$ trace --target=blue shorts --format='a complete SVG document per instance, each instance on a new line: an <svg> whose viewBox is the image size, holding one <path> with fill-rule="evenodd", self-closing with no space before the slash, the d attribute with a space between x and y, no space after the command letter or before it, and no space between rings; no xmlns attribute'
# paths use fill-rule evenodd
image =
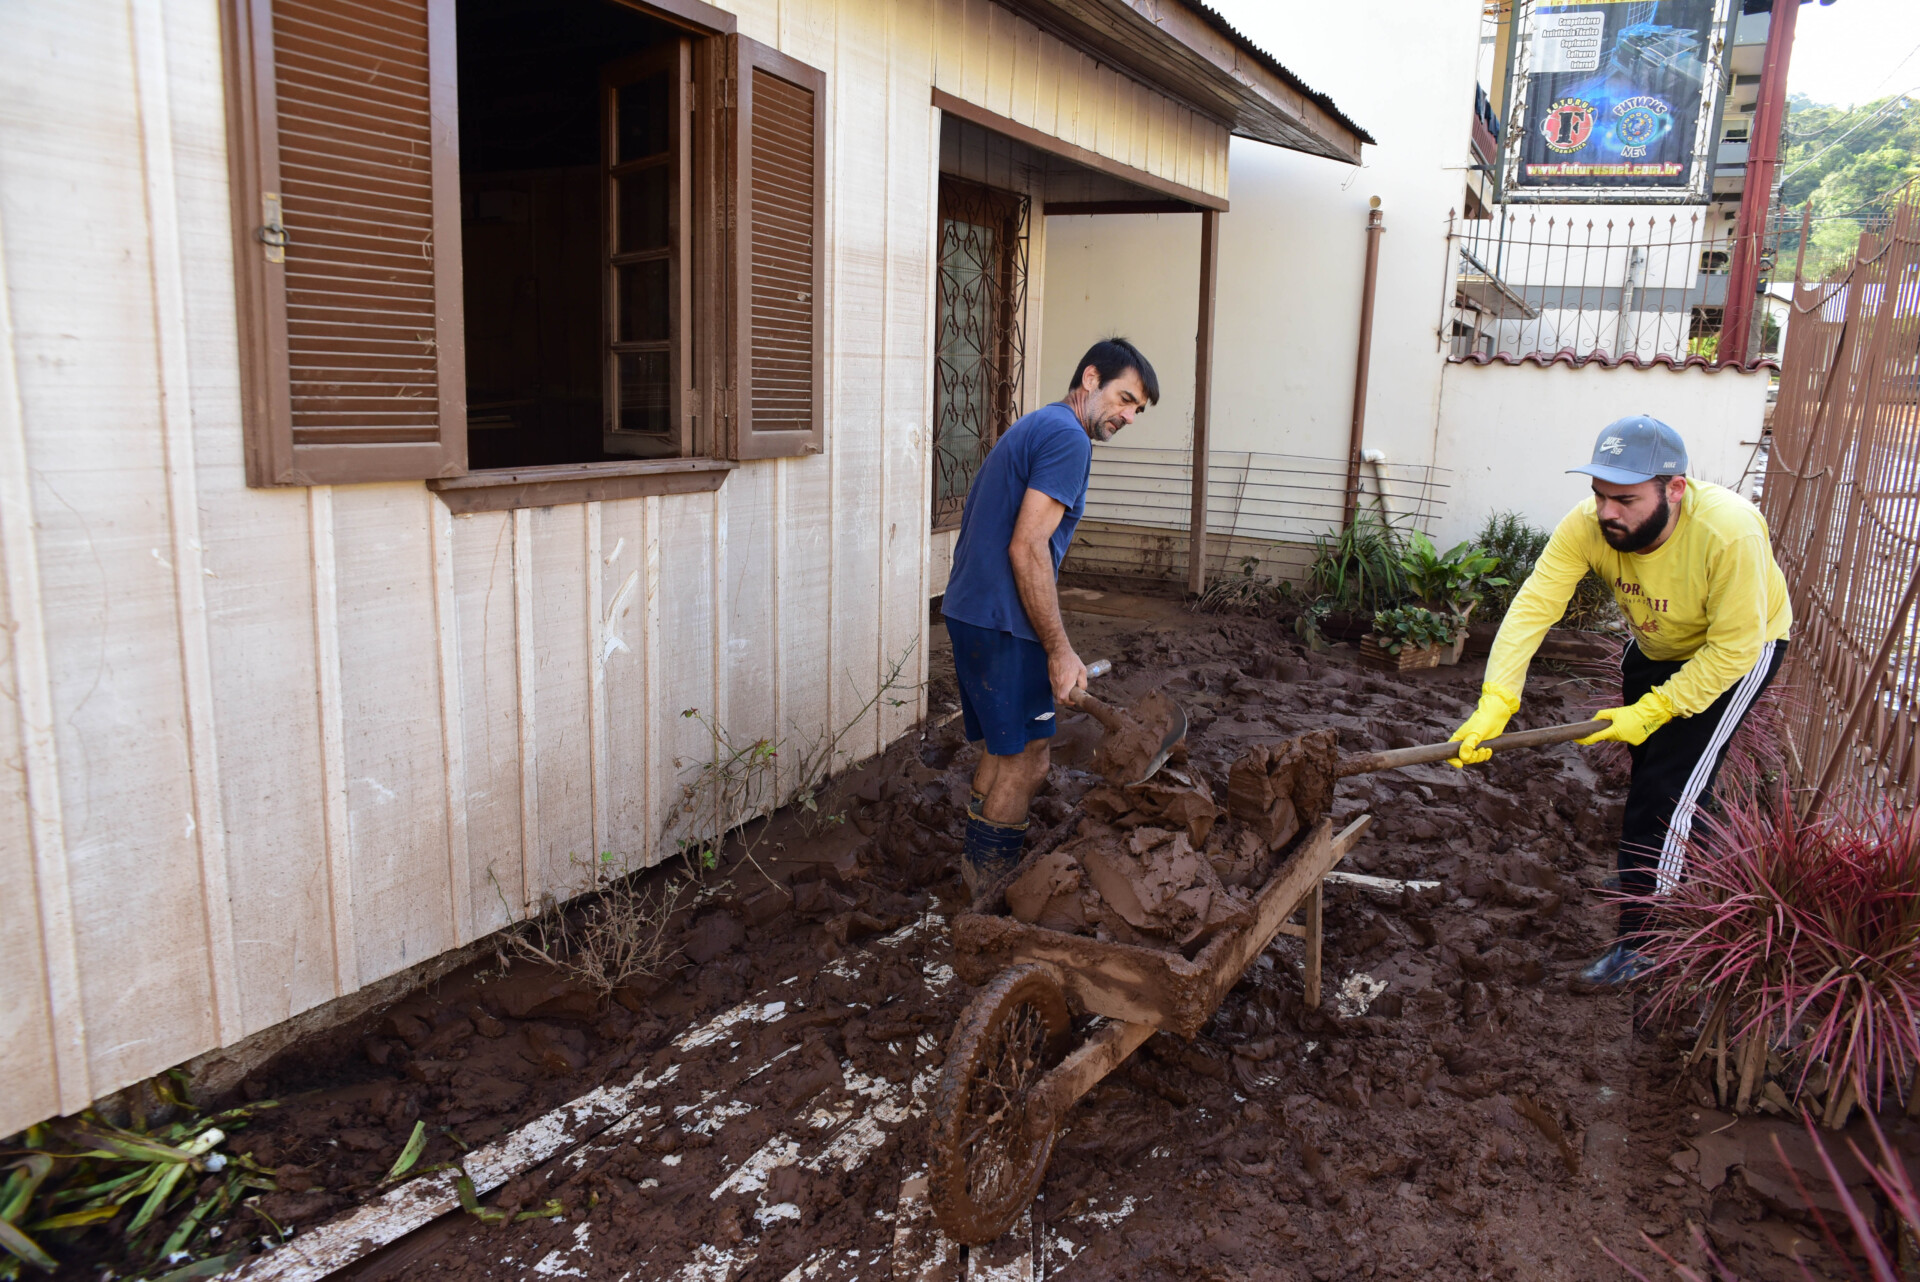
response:
<svg viewBox="0 0 1920 1282"><path fill-rule="evenodd" d="M946 622L952 645L966 736L972 743L984 739L987 753L998 756L1019 755L1032 740L1050 737L1055 733L1055 711L1046 653L1040 644L1003 631L982 628L950 618Z"/></svg>

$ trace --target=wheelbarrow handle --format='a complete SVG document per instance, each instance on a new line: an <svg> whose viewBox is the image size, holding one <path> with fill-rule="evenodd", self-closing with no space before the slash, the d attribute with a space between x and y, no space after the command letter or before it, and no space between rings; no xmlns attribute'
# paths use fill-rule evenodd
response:
<svg viewBox="0 0 1920 1282"><path fill-rule="evenodd" d="M1341 778L1413 765L1439 763L1455 757L1459 749L1457 741L1369 753L1343 759L1337 771ZM1611 723L1603 718L1589 721L1510 733L1482 741L1481 748L1496 752L1519 748L1541 747L1577 740L1606 729Z"/></svg>

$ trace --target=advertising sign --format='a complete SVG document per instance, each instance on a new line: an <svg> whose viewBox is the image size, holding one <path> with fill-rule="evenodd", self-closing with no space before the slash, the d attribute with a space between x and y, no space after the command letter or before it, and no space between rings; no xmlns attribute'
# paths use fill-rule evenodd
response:
<svg viewBox="0 0 1920 1282"><path fill-rule="evenodd" d="M1507 127L1502 151L1500 199L1513 202L1705 203L1709 199L1722 65L1732 0L1524 0L1516 5L1510 37Z"/></svg>

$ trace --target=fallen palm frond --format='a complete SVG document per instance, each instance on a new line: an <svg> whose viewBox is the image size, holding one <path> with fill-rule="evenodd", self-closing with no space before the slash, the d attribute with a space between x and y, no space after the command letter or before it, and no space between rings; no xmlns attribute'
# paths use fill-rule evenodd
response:
<svg viewBox="0 0 1920 1282"><path fill-rule="evenodd" d="M257 1193L277 1190L272 1174L243 1155L219 1151L231 1132L276 1102L264 1101L214 1114L200 1114L162 1077L153 1086L162 1101L190 1114L185 1119L148 1131L116 1126L90 1111L72 1120L38 1125L24 1133L22 1147L0 1156L12 1157L0 1199L0 1278L18 1278L25 1267L54 1272L61 1257L90 1233L111 1233L122 1239L124 1258L137 1270L164 1268L193 1258L201 1246L218 1235L216 1227Z"/></svg>
<svg viewBox="0 0 1920 1282"><path fill-rule="evenodd" d="M1781 1066L1775 1077L1789 1102L1824 1094L1826 1125L1840 1126L1856 1102L1875 1110L1908 1084L1920 1062L1920 835L1913 820L1883 803L1879 809L1810 820L1799 816L1783 783L1770 794L1730 796L1721 815L1700 815L1689 854L1688 877L1667 895L1622 896L1654 911L1647 938L1651 1010L1683 1014L1710 1009L1694 1059L1711 1043L1734 1044L1739 1069L1734 1108L1748 1108L1771 1056Z"/></svg>

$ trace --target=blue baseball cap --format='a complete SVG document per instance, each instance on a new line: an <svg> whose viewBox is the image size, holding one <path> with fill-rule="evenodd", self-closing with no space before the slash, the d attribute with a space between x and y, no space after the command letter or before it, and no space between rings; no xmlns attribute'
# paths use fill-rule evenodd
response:
<svg viewBox="0 0 1920 1282"><path fill-rule="evenodd" d="M1662 476L1684 475L1688 466L1686 446L1672 426L1646 415L1634 415L1617 420L1603 429L1596 441L1591 462L1584 466L1569 469L1569 473L1585 474L1613 484L1637 484Z"/></svg>

